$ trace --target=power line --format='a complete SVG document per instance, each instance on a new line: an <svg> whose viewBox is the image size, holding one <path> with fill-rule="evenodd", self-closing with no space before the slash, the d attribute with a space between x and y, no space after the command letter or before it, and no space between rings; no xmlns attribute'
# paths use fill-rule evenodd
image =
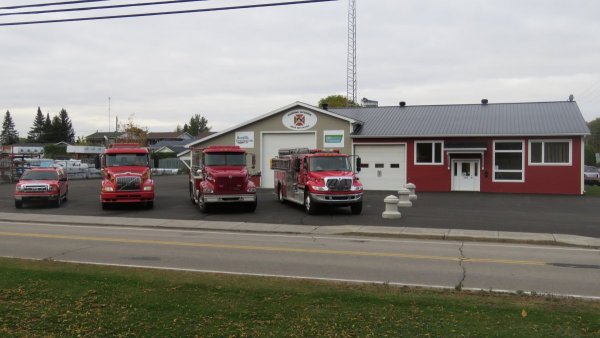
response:
<svg viewBox="0 0 600 338"><path fill-rule="evenodd" d="M209 8L205 9L185 10L162 12L118 15L93 17L90 17L67 19L43 20L39 21L12 22L10 23L0 23L0 26L13 26L22 25L41 24L54 23L67 22L84 21L101 20L123 18L141 17L191 13L208 12L243 9L270 7L291 5L339 1L337 0L304 0L302 1L292 1L275 3L250 5L223 7Z"/></svg>
<svg viewBox="0 0 600 338"><path fill-rule="evenodd" d="M0 9L15 9L24 8L41 7L50 6L65 5L81 3L98 2L109 1L111 0L75 0L71 1L58 2L48 3L33 4L25 5L19 5L3 7L0 7Z"/></svg>
<svg viewBox="0 0 600 338"><path fill-rule="evenodd" d="M38 14L42 14L62 12L85 11L89 10L108 9L132 7L159 5L181 3L193 2L206 1L210 0L170 0L168 1L148 2L116 5L98 6L87 7L73 8L69 8L49 10L43 10L23 12L4 13L0 13L0 16L23 15Z"/></svg>

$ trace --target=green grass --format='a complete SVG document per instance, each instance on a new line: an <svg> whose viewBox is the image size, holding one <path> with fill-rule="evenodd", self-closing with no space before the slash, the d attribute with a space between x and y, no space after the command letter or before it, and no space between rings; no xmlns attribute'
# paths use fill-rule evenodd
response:
<svg viewBox="0 0 600 338"><path fill-rule="evenodd" d="M379 337L392 336L561 336L600 336L600 303L590 301L511 295L422 290L381 286L340 284L291 280L106 267L20 260L0 259L0 336L199 336L319 336L330 337L363 336Z"/></svg>
<svg viewBox="0 0 600 338"><path fill-rule="evenodd" d="M588 196L600 196L600 186L595 186L585 185L585 195Z"/></svg>

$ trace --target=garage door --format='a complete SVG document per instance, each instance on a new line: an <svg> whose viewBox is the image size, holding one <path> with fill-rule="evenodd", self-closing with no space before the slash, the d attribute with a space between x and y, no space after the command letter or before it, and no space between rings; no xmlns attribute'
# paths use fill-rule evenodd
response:
<svg viewBox="0 0 600 338"><path fill-rule="evenodd" d="M355 154L361 157L362 165L362 170L358 175L363 185L365 190L392 190L396 191L406 183L406 149L405 145L355 145Z"/></svg>
<svg viewBox="0 0 600 338"><path fill-rule="evenodd" d="M278 150L281 148L295 148L297 147L316 148L316 137L315 133L275 133L271 134L262 134L261 167L261 187L266 188L273 188L274 182L274 176L273 172L270 168L270 159L278 155Z"/></svg>

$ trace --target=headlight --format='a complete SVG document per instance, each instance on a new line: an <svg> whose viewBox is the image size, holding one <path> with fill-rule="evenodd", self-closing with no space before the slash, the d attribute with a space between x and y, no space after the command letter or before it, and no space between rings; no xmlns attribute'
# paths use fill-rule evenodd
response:
<svg viewBox="0 0 600 338"><path fill-rule="evenodd" d="M205 188L207 189L204 189L204 193L212 194L214 192L213 189L209 188Z"/></svg>
<svg viewBox="0 0 600 338"><path fill-rule="evenodd" d="M19 185L16 186L16 191L20 192L24 191L24 187Z"/></svg>
<svg viewBox="0 0 600 338"><path fill-rule="evenodd" d="M351 188L351 191L356 191L361 190L364 188L361 186L355 186L354 184Z"/></svg>
<svg viewBox="0 0 600 338"><path fill-rule="evenodd" d="M105 192L113 192L114 190L115 189L111 186L104 186L103 189Z"/></svg>
<svg viewBox="0 0 600 338"><path fill-rule="evenodd" d="M144 186L143 190L146 191L152 191L153 187L151 186Z"/></svg>
<svg viewBox="0 0 600 338"><path fill-rule="evenodd" d="M328 187L324 186L312 186L313 189L317 191L328 191Z"/></svg>
<svg viewBox="0 0 600 338"><path fill-rule="evenodd" d="M256 192L256 188L257 187L251 186L247 188L247 192L254 193Z"/></svg>
<svg viewBox="0 0 600 338"><path fill-rule="evenodd" d="M58 191L59 189L59 187L55 185L51 185L50 188L51 191Z"/></svg>

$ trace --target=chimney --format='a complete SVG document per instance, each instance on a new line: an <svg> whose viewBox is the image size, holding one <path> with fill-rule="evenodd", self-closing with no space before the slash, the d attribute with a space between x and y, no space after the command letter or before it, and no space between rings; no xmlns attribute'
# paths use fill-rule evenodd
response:
<svg viewBox="0 0 600 338"><path fill-rule="evenodd" d="M486 105L488 104L488 99L482 99L481 102L481 104Z"/></svg>
<svg viewBox="0 0 600 338"><path fill-rule="evenodd" d="M324 110L328 110L328 103L324 103L326 102L322 103L322 109Z"/></svg>
<svg viewBox="0 0 600 338"><path fill-rule="evenodd" d="M406 102L404 101L400 101L399 104L400 107L405 107L406 106Z"/></svg>

